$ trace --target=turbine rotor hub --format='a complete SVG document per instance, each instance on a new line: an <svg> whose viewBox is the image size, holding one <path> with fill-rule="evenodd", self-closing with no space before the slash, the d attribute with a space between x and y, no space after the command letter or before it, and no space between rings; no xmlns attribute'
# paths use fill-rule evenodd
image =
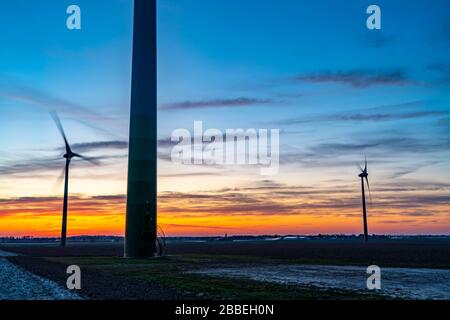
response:
<svg viewBox="0 0 450 320"><path fill-rule="evenodd" d="M65 153L63 157L70 160L71 159L75 156L73 153Z"/></svg>
<svg viewBox="0 0 450 320"><path fill-rule="evenodd" d="M359 174L359 177L364 178L368 177L368 173L366 172L361 172L363 173Z"/></svg>

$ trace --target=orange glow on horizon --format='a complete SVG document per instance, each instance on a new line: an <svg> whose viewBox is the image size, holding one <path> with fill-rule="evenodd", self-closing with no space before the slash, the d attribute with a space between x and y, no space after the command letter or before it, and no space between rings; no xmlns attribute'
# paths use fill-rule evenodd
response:
<svg viewBox="0 0 450 320"><path fill-rule="evenodd" d="M358 207L351 209L334 209L314 207L315 200L306 201L302 204L286 209L280 206L281 213L267 211L261 212L265 207L245 210L237 207L227 207L226 199L216 203L212 195L213 203L206 200L202 203L188 198L175 197L171 194L159 202L159 224L168 236L212 236L227 235L300 234L361 234L362 222ZM25 198L21 199L13 199L9 202L3 201L0 219L0 236L9 236L58 237L61 229L61 198ZM122 236L125 228L125 197L119 196L73 197L69 206L68 236L91 235L113 235ZM381 215L378 210L369 211L369 232L377 234L448 234L450 227L446 206L429 206L436 214L432 216L425 215L412 218L400 215L396 209L384 210ZM283 201L285 206L289 206L289 201ZM266 206L270 208L270 203Z"/></svg>

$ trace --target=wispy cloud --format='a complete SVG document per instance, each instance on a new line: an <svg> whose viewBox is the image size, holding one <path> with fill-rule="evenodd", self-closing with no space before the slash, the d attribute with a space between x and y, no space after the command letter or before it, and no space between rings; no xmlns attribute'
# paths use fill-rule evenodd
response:
<svg viewBox="0 0 450 320"><path fill-rule="evenodd" d="M338 114L327 116L320 116L309 118L301 117L293 118L282 120L275 123L282 125L289 125L309 123L322 122L338 121L359 122L381 122L386 121L405 120L449 115L450 113L449 111L420 111L418 112L394 113L369 113L365 114L361 113L345 114Z"/></svg>
<svg viewBox="0 0 450 320"><path fill-rule="evenodd" d="M114 139L122 139L124 136L123 132L124 124L123 117L113 117L96 112L94 107L81 104L73 101L69 98L64 98L43 90L23 84L0 73L0 100L19 102L18 105L25 104L47 112L56 111L68 118Z"/></svg>
<svg viewBox="0 0 450 320"><path fill-rule="evenodd" d="M351 110L344 112L329 114L321 114L308 116L289 118L274 122L278 125L289 125L324 122L380 122L415 119L423 118L440 117L450 115L450 110L425 110L435 102L433 101L420 100L405 103L386 105L376 107L357 110Z"/></svg>
<svg viewBox="0 0 450 320"><path fill-rule="evenodd" d="M263 99L243 97L237 97L239 98L223 99L205 100L189 101L185 101L167 104L162 105L159 109L166 110L180 110L201 109L212 108L235 107L241 107L259 105L265 105L273 103L274 101L270 99Z"/></svg>
<svg viewBox="0 0 450 320"><path fill-rule="evenodd" d="M394 35L386 33L385 30L380 31L376 32L372 32L366 29L367 30L360 30L357 32L355 32L355 37L356 41L360 43L363 47L367 47L379 49L384 48L395 42L393 41L397 38Z"/></svg>
<svg viewBox="0 0 450 320"><path fill-rule="evenodd" d="M158 210L162 221L173 221L163 225L168 228L202 228L221 229L215 224L209 222L218 218L222 221L243 221L297 216L323 218L330 217L344 219L360 218L360 196L357 183L330 185L326 187L314 186L289 185L268 180L264 180L241 188L226 188L219 190L184 192L161 192L158 198ZM380 221L403 221L408 218L423 222L437 219L443 221L449 217L446 209L450 203L450 195L442 189L432 193L424 192L423 185L403 185L398 181L391 186L374 186L372 194L374 200L370 208L372 219ZM122 194L87 196L73 194L71 198L71 215L97 218L120 219L125 209L126 196ZM59 215L62 201L61 197L24 197L22 198L0 198L0 217L16 216L15 217L35 219L42 217Z"/></svg>
<svg viewBox="0 0 450 320"><path fill-rule="evenodd" d="M391 178L397 178L402 177L415 172L425 167L433 165L439 163L438 161L424 161L426 162L415 163L417 164L412 164L408 166L404 166L400 168L395 170L395 171L391 176Z"/></svg>
<svg viewBox="0 0 450 320"><path fill-rule="evenodd" d="M383 137L379 138L371 139L364 143L322 143L311 147L311 150L320 155L333 154L333 155L351 152L361 152L366 150L375 148L379 151L398 153L410 152L414 153L435 152L439 152L450 147L450 140L427 141L419 139L407 137Z"/></svg>
<svg viewBox="0 0 450 320"><path fill-rule="evenodd" d="M62 160L63 162L62 152L64 152L64 147L54 149L55 151L59 151L62 153L53 157L33 157L19 161L15 160L10 160L0 165L0 175L17 175L35 173L43 173L51 171L60 170L63 166ZM126 150L128 147L128 142L124 141L99 141L95 142L77 143L71 145L72 150L77 153L85 153L93 151L97 151ZM90 160L101 162L111 159L121 159L127 156L125 155L98 155L94 157L89 157ZM81 161L76 165L89 167L93 165L85 161Z"/></svg>
<svg viewBox="0 0 450 320"><path fill-rule="evenodd" d="M306 146L301 150L292 150L280 154L280 163L283 165L299 165L306 168L329 168L354 167L355 163L355 156L359 156L366 154L379 164L389 164L393 165L398 164L399 156L404 158L414 155L434 154L438 155L442 152L450 149L450 142L449 138L433 139L434 140L408 137L409 136L396 135L388 136L384 135L379 137L370 137L357 141L352 138L346 141L337 141L317 143ZM391 176L399 177L415 171L421 168L438 162L438 160L434 160L416 164L408 167L400 168L394 168Z"/></svg>
<svg viewBox="0 0 450 320"><path fill-rule="evenodd" d="M427 117L447 115L450 114L450 111L419 111L421 112L397 113L398 114L393 113L389 113L381 114L383 113L375 114L363 114L337 115L333 118L330 118L330 120L337 121L387 121L398 120L413 119Z"/></svg>
<svg viewBox="0 0 450 320"><path fill-rule="evenodd" d="M414 223L418 221L416 220L410 219L408 220L383 220L379 221L380 223L389 224L397 224Z"/></svg>
<svg viewBox="0 0 450 320"><path fill-rule="evenodd" d="M78 143L71 145L72 149L77 151L78 152L85 152L103 150L107 149L108 150L120 150L127 149L128 147L128 142L126 141L99 141L95 142Z"/></svg>
<svg viewBox="0 0 450 320"><path fill-rule="evenodd" d="M62 162L55 161L57 158L35 158L33 159L25 160L21 162L17 162L17 161L5 164L0 166L0 175L7 175L24 174L34 172L38 172L42 173L50 171L59 170L63 167Z"/></svg>
<svg viewBox="0 0 450 320"><path fill-rule="evenodd" d="M368 33L366 32L363 37L371 47L379 49L382 48L386 47L394 41L395 37L393 36L387 35L380 32L370 32Z"/></svg>
<svg viewBox="0 0 450 320"><path fill-rule="evenodd" d="M52 216L59 212L62 204L62 198L58 197L20 197L22 198L0 199L1 208L0 217L19 215L22 217L27 216L34 218L37 216ZM125 206L126 198L124 195L112 195L88 197L90 196L71 195L71 206L70 210L78 215L82 215L97 216L101 215L105 216L120 216Z"/></svg>
<svg viewBox="0 0 450 320"><path fill-rule="evenodd" d="M159 174L158 177L165 178L175 178L190 177L209 176L218 176L222 175L218 172L190 172L186 173L181 173L163 174Z"/></svg>
<svg viewBox="0 0 450 320"><path fill-rule="evenodd" d="M227 227L215 226L198 225L188 224L178 224L168 223L170 224L164 223L166 224L161 224L161 227L165 228L165 227L184 228L204 229L211 229L216 230L214 229L221 230L233 230L238 228Z"/></svg>
<svg viewBox="0 0 450 320"><path fill-rule="evenodd" d="M275 189L272 182L261 182L256 185L238 189L227 189L192 193L172 192L163 193L160 197L161 212L199 216L205 214L212 215L229 215L233 216L248 215L274 216L279 215L327 215L348 214L360 209L358 189L353 185L341 185L334 187L310 187L278 184ZM442 206L450 203L450 196L444 193L424 193L421 185L405 188L406 185L401 184L391 190L384 190L383 186L374 188L374 198L373 209L380 215L426 217L435 215L435 212L429 210L430 206ZM173 206L173 203L183 204L180 206ZM395 208L395 213L390 211Z"/></svg>
<svg viewBox="0 0 450 320"><path fill-rule="evenodd" d="M64 98L58 97L42 90L17 83L13 81L7 83L2 81L0 89L0 97L7 99L28 103L32 105L47 111L51 111L55 110L69 114L80 116L93 120L106 119L108 118L93 111L88 107Z"/></svg>
<svg viewBox="0 0 450 320"><path fill-rule="evenodd" d="M408 77L406 73L403 69L399 69L383 71L368 69L354 69L356 70L342 71L327 71L319 73L305 74L294 77L294 80L314 83L335 83L349 85L356 88L366 88L366 87L383 85L388 86L401 86L417 84L415 81Z"/></svg>

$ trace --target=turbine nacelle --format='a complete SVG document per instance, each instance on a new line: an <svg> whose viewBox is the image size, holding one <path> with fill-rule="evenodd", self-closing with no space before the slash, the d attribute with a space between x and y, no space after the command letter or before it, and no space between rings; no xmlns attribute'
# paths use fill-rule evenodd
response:
<svg viewBox="0 0 450 320"><path fill-rule="evenodd" d="M367 180L368 174L368 165L367 158L365 159L365 163L364 170L362 167L358 165L358 166L361 171L361 172L358 176L362 178L366 178Z"/></svg>
<svg viewBox="0 0 450 320"><path fill-rule="evenodd" d="M367 178L368 176L368 175L367 171L364 171L358 175L359 177L363 178Z"/></svg>
<svg viewBox="0 0 450 320"><path fill-rule="evenodd" d="M67 153L62 156L66 159L70 160L75 157L80 157L79 155L71 152L69 152Z"/></svg>

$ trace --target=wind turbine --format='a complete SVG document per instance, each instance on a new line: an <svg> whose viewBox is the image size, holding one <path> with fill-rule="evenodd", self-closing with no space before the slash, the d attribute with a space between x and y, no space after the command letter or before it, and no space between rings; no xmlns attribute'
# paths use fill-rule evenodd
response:
<svg viewBox="0 0 450 320"><path fill-rule="evenodd" d="M130 129L128 167L127 207L124 253L125 258L144 258L155 257L157 253L157 49L156 0L134 0L134 9L132 73L130 112Z"/></svg>
<svg viewBox="0 0 450 320"><path fill-rule="evenodd" d="M68 192L69 172L69 168L71 160L76 157L92 163L97 165L100 164L96 161L83 156L73 152L72 151L65 134L63 127L59 118L56 112L52 112L51 114L60 133L64 141L65 145L65 149L66 153L63 156L66 160L65 168L63 172L65 177L64 191L63 210L62 224L61 239L61 246L64 247L66 246L67 222L68 200Z"/></svg>
<svg viewBox="0 0 450 320"><path fill-rule="evenodd" d="M368 232L367 219L366 200L365 195L364 180L366 180L367 186L367 187L369 191L370 198L371 196L370 191L370 187L368 177L368 168L367 157L365 160L365 165L364 169L359 166L358 166L361 171L362 172L358 175L361 179L362 197L363 214L364 234L364 242L368 243Z"/></svg>

